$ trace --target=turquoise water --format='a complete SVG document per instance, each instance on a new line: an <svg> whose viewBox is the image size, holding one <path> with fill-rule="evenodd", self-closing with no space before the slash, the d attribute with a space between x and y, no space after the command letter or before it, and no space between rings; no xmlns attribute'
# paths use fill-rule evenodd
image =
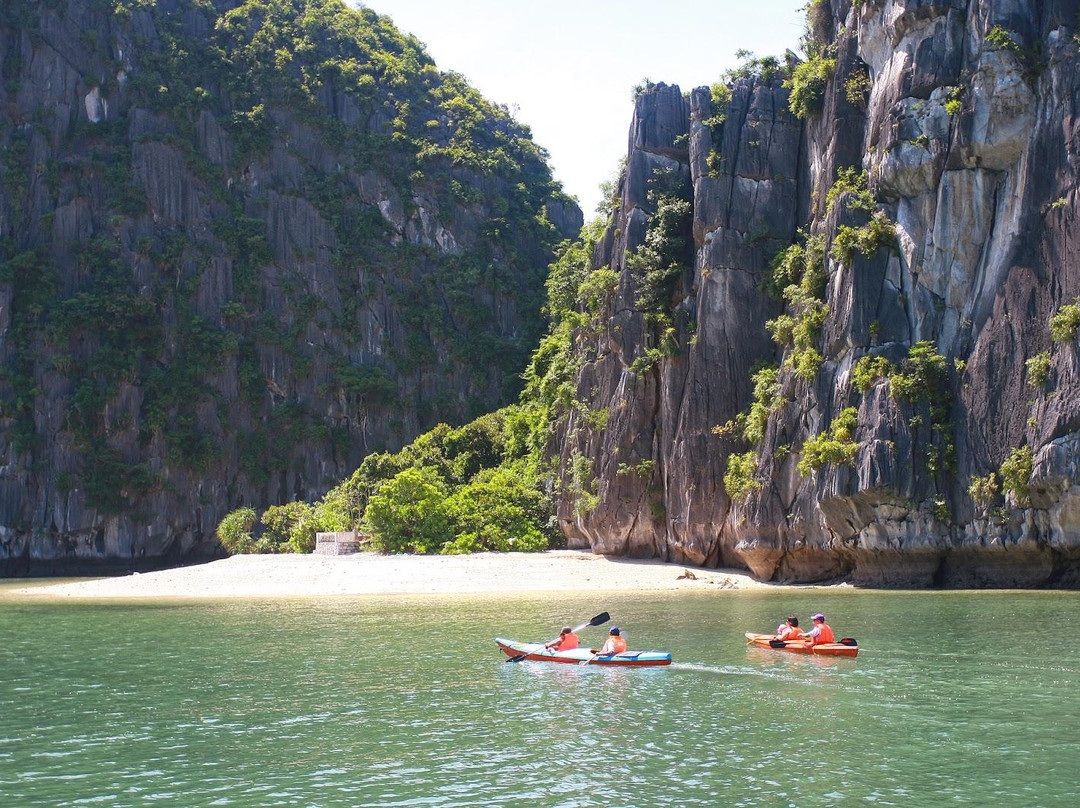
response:
<svg viewBox="0 0 1080 808"><path fill-rule="evenodd" d="M630 596L472 597L139 603L78 603L0 598L0 806L210 806L797 806L868 805L1072 806L1078 804L1080 740L1080 593L921 593L786 589L779 591ZM551 639L564 623L579 623L606 609L629 637L631 647L672 650L672 667L634 670L505 662L490 638ZM838 634L860 639L859 659L816 658L746 647L745 630L771 631L790 611L803 617L824 610ZM594 645L606 631L593 627L581 633Z"/></svg>

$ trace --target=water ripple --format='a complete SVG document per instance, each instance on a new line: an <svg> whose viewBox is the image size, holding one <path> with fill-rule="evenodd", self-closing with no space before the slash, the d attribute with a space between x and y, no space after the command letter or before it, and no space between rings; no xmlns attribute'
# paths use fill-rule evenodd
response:
<svg viewBox="0 0 1080 808"><path fill-rule="evenodd" d="M933 645L890 628L856 660L833 660L747 649L734 625L767 625L794 607L777 596L679 600L635 596L605 604L643 645L670 647L678 660L667 668L633 670L504 662L491 644L477 648L477 637L563 624L568 603L455 600L432 603L353 601L324 604L243 604L132 608L81 607L3 614L18 643L0 647L0 789L11 805L448 806L663 806L872 804L877 805L1068 805L1076 783L1070 762L1080 753L1079 653L1056 643L1028 642L1026 656L993 649L958 628L991 621L998 632L1044 620L1056 626L1080 624L1078 599L973 599L874 594L861 598L850 633L869 638L902 606L913 624L950 639ZM581 614L596 613L596 604L582 602Z"/></svg>

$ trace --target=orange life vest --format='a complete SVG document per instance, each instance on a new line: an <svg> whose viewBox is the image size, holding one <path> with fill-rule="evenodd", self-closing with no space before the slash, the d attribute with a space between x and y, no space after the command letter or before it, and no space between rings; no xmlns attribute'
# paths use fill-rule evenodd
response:
<svg viewBox="0 0 1080 808"><path fill-rule="evenodd" d="M783 640L797 640L802 638L804 634L801 628L792 626L786 626L786 631L782 630L779 634L779 638Z"/></svg>
<svg viewBox="0 0 1080 808"><path fill-rule="evenodd" d="M626 640L621 635L610 635L597 654L599 655L611 655L625 652L627 648Z"/></svg>
<svg viewBox="0 0 1080 808"><path fill-rule="evenodd" d="M558 645L555 646L554 651L564 651L574 649L579 646L579 637L573 633L568 633L561 636Z"/></svg>
<svg viewBox="0 0 1080 808"><path fill-rule="evenodd" d="M817 636L813 638L813 644L835 643L835 636L833 630L826 623L822 623L817 627L819 631Z"/></svg>

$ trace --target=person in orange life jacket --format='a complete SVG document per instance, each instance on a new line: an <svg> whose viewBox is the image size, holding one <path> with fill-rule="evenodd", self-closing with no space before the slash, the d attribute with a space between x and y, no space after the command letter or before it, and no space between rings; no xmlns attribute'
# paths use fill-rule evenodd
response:
<svg viewBox="0 0 1080 808"><path fill-rule="evenodd" d="M786 617L786 622L778 627L776 634L776 638L782 640L795 640L800 639L804 636L804 632L799 627L799 622L797 617L793 616Z"/></svg>
<svg viewBox="0 0 1080 808"><path fill-rule="evenodd" d="M835 642L835 636L833 630L829 627L825 621L825 616L821 613L817 613L811 617L815 627L805 634L805 638L808 644L813 645Z"/></svg>
<svg viewBox="0 0 1080 808"><path fill-rule="evenodd" d="M621 630L617 627L611 627L608 638L600 649L594 652L597 655L611 655L625 652L627 648L626 640L621 635Z"/></svg>
<svg viewBox="0 0 1080 808"><path fill-rule="evenodd" d="M564 651L574 649L579 646L579 637L574 633L570 627L564 627L561 632L559 639L547 644L544 648L556 651Z"/></svg>

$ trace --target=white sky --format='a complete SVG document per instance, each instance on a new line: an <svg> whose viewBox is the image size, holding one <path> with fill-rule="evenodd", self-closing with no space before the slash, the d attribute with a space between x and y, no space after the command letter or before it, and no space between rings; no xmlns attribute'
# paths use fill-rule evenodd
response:
<svg viewBox="0 0 1080 808"><path fill-rule="evenodd" d="M588 222L600 198L599 184L612 176L625 153L632 108L632 88L644 78L680 86L683 91L715 82L726 69L739 65L734 52L743 48L759 56L782 55L786 49L796 50L803 30L805 0L494 0L363 0L363 4L393 19L397 27L422 41L440 69L460 72L491 101L518 108L517 120L530 126L535 140L549 151L556 178L562 182L566 192L578 198Z"/></svg>

